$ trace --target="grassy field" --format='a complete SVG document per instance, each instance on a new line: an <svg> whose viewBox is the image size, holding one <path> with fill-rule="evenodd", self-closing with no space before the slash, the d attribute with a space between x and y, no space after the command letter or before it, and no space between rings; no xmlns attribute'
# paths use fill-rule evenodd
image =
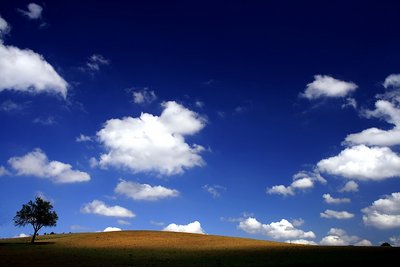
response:
<svg viewBox="0 0 400 267"><path fill-rule="evenodd" d="M180 233L149 231L122 231L124 232L90 233L38 236L37 243L33 245L29 244L29 238L5 239L0 239L0 266L55 266L59 267L68 266L318 266L326 266L355 265L364 264L368 266L384 266L382 265L400 261L400 248L364 247L333 247L293 245L282 243L239 238Z"/></svg>

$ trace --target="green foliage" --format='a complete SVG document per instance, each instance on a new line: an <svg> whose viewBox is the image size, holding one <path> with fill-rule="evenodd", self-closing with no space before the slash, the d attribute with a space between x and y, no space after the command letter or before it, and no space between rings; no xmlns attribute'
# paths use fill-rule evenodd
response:
<svg viewBox="0 0 400 267"><path fill-rule="evenodd" d="M53 207L50 202L46 201L39 197L36 197L35 202L30 201L22 206L21 210L17 212L16 216L13 219L15 226L20 226L18 227L24 226L28 224L31 224L34 230L34 234L31 241L33 243L36 235L41 228L45 226L46 227L50 227L55 226L58 219L58 216L55 211L52 211Z"/></svg>

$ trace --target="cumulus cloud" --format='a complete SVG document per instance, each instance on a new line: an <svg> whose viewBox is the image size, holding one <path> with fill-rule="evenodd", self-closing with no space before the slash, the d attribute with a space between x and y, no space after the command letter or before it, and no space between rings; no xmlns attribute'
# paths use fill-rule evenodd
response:
<svg viewBox="0 0 400 267"><path fill-rule="evenodd" d="M139 104L149 104L156 100L157 98L157 97L154 91L147 90L149 89L147 88L143 88L145 89L134 91L133 92L133 99L134 103Z"/></svg>
<svg viewBox="0 0 400 267"><path fill-rule="evenodd" d="M46 154L38 148L37 148L23 156L19 157L13 157L8 160L8 162L13 169L17 172L17 175L30 175L42 178L46 178L50 180L55 183L67 183L84 182L90 180L90 176L88 173L76 170L73 170L71 165L67 164L57 161L49 161Z"/></svg>
<svg viewBox="0 0 400 267"><path fill-rule="evenodd" d="M400 246L400 236L393 236L389 238L390 241L393 246Z"/></svg>
<svg viewBox="0 0 400 267"><path fill-rule="evenodd" d="M100 70L101 66L109 65L110 63L110 61L103 56L99 54L94 54L90 56L84 68L81 68L82 71L89 71L93 72L98 71Z"/></svg>
<svg viewBox="0 0 400 267"><path fill-rule="evenodd" d="M329 194L324 194L323 197L324 201L329 204L338 204L345 203L349 203L352 201L348 198L335 198L333 197Z"/></svg>
<svg viewBox="0 0 400 267"><path fill-rule="evenodd" d="M393 87L400 88L400 74L392 74L387 77L386 78L383 84L384 87L386 88Z"/></svg>
<svg viewBox="0 0 400 267"><path fill-rule="evenodd" d="M91 202L86 204L81 208L81 212L85 214L93 214L111 217L123 217L132 218L136 216L133 212L123 207L117 205L115 206L108 206L102 201L98 200L94 200Z"/></svg>
<svg viewBox="0 0 400 267"><path fill-rule="evenodd" d="M397 128L388 130L383 130L373 127L362 131L360 133L350 134L345 138L345 143L353 145L359 144L363 144L372 146L376 145L377 146L391 146L400 144L400 129Z"/></svg>
<svg viewBox="0 0 400 267"><path fill-rule="evenodd" d="M400 228L400 192L396 192L384 197L373 202L371 206L362 209L363 214L363 221L365 225L371 226L375 227L379 229L385 229Z"/></svg>
<svg viewBox="0 0 400 267"><path fill-rule="evenodd" d="M263 234L268 236L274 239L311 239L315 238L315 234L311 231L305 232L302 230L295 228L292 223L284 219L278 222L273 222L269 224L264 224L260 222L255 218L249 217L239 223L238 228L248 233L253 234Z"/></svg>
<svg viewBox="0 0 400 267"><path fill-rule="evenodd" d="M84 135L85 134L81 134L77 137L76 138L76 142L88 142L93 141L92 137Z"/></svg>
<svg viewBox="0 0 400 267"><path fill-rule="evenodd" d="M346 246L350 245L361 246L372 246L372 243L368 240L359 238L358 236L354 236L348 235L346 231L342 229L336 228L331 228L328 233L328 235L323 238L320 242L321 245L336 246Z"/></svg>
<svg viewBox="0 0 400 267"><path fill-rule="evenodd" d="M30 19L36 20L34 19L40 19L42 15L43 7L35 3L29 3L27 6L27 10L18 9L21 13Z"/></svg>
<svg viewBox="0 0 400 267"><path fill-rule="evenodd" d="M4 19L0 16L0 38L3 38L1 37L6 34L10 31L10 27L6 20ZM0 43L2 43L1 39L0 39Z"/></svg>
<svg viewBox="0 0 400 267"><path fill-rule="evenodd" d="M284 242L292 244L309 245L317 245L317 243L313 241L302 239L299 239L295 240L287 240Z"/></svg>
<svg viewBox="0 0 400 267"><path fill-rule="evenodd" d="M117 227L107 227L102 231L105 232L111 232L118 231L122 231L122 229Z"/></svg>
<svg viewBox="0 0 400 267"><path fill-rule="evenodd" d="M197 166L203 166L205 163L199 153L205 150L202 146L194 144L192 146L185 142L184 136L189 135L193 135L199 132L205 125L205 120L196 113L173 101L162 103L164 110L160 116L144 113L138 118L127 117L120 119L110 119L105 123L103 128L97 134L99 140L108 152L100 156L99 164L103 167L110 166L120 167L128 169L135 173L140 172L153 172L162 175L168 175L181 174L187 169Z"/></svg>
<svg viewBox="0 0 400 267"><path fill-rule="evenodd" d="M292 222L293 226L298 227L302 226L305 222L304 219L300 218L296 219L293 219Z"/></svg>
<svg viewBox="0 0 400 267"><path fill-rule="evenodd" d="M322 160L316 165L319 171L328 173L334 175L338 175L347 178L361 180L369 180L378 181L394 177L400 176L400 157L388 147L368 147L364 145L359 145L342 150L339 155Z"/></svg>
<svg viewBox="0 0 400 267"><path fill-rule="evenodd" d="M356 182L352 181L348 181L348 183L347 181L343 187L339 189L339 192L358 192L359 188L358 190L358 184Z"/></svg>
<svg viewBox="0 0 400 267"><path fill-rule="evenodd" d="M338 220L346 219L350 219L354 217L354 214L350 213L346 211L336 211L328 209L321 213L320 214L321 218L334 219L340 219Z"/></svg>
<svg viewBox="0 0 400 267"><path fill-rule="evenodd" d="M159 185L157 186L152 186L148 184L142 184L130 181L126 181L121 179L117 185L114 191L119 194L124 195L129 198L136 200L154 201L163 199L167 198L171 198L179 196L179 191L172 189L167 188Z"/></svg>
<svg viewBox="0 0 400 267"><path fill-rule="evenodd" d="M270 188L267 188L266 192L269 194L279 194L284 196L295 195L296 191L305 191L305 190L313 188L316 181L325 184L326 180L317 172L312 172L300 171L293 176L293 182L288 186L280 185L276 185Z"/></svg>
<svg viewBox="0 0 400 267"><path fill-rule="evenodd" d="M204 230L203 230L199 221L195 221L186 225L178 225L174 223L170 224L164 228L163 229L162 231L181 232L190 233L202 234L205 234Z"/></svg>
<svg viewBox="0 0 400 267"><path fill-rule="evenodd" d="M20 238L29 237L31 236L24 233L20 233L19 235L13 237L16 238Z"/></svg>
<svg viewBox="0 0 400 267"><path fill-rule="evenodd" d="M225 187L218 185L207 185L209 184L202 186L203 190L204 190L213 196L213 198L217 198L220 197L221 193L221 191L225 191L226 189Z"/></svg>
<svg viewBox="0 0 400 267"><path fill-rule="evenodd" d="M388 130L384 130L373 127L362 131L358 133L350 134L345 138L344 144L356 145L357 144L363 144L373 146L392 146L400 144L400 110L395 102L392 96L392 102L385 100L380 100L376 101L374 110L370 110L364 111L364 116L369 117L367 118L373 117L382 119L391 124L394 125L394 128Z"/></svg>
<svg viewBox="0 0 400 267"><path fill-rule="evenodd" d="M0 92L4 90L10 90L33 93L41 93L45 92L59 94L64 98L66 98L68 87L67 83L42 56L28 49L22 49L12 46L7 46L0 42Z"/></svg>
<svg viewBox="0 0 400 267"><path fill-rule="evenodd" d="M326 97L331 97L335 98L340 97L344 97L355 90L359 87L354 83L352 82L347 82L339 80L327 75L315 75L313 82L308 84L306 89L302 96L311 100L314 99Z"/></svg>

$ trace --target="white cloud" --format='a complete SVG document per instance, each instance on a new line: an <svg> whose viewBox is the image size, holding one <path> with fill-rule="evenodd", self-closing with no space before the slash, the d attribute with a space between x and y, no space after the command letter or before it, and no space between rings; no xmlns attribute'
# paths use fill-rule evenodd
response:
<svg viewBox="0 0 400 267"><path fill-rule="evenodd" d="M295 195L295 192L300 190L301 191L305 191L305 190L313 188L316 181L325 184L326 180L317 172L312 172L300 171L293 176L293 182L288 186L280 185L276 185L270 188L267 188L266 192L269 194L279 194L285 196L291 195Z"/></svg>
<svg viewBox="0 0 400 267"><path fill-rule="evenodd" d="M305 222L304 219L300 218L292 220L292 222L293 226L298 227L302 226Z"/></svg>
<svg viewBox="0 0 400 267"><path fill-rule="evenodd" d="M400 144L400 109L393 103L387 100L378 100L375 104L375 110L370 110L364 111L363 115L369 118L372 117L383 119L387 122L394 125L394 128L388 130L384 130L373 127L362 131L358 133L350 134L345 138L344 144L356 145L357 144L363 144L373 146L373 145L380 146L391 146ZM397 101L391 97L392 102Z"/></svg>
<svg viewBox="0 0 400 267"><path fill-rule="evenodd" d="M204 190L213 196L213 198L217 198L220 197L221 193L221 191L225 191L226 189L225 187L218 185L209 185L207 184L202 187Z"/></svg>
<svg viewBox="0 0 400 267"><path fill-rule="evenodd" d="M85 68L80 68L83 70L95 71L99 71L101 66L108 65L110 64L110 61L103 56L99 54L93 54L92 57L91 55L86 63L86 64Z"/></svg>
<svg viewBox="0 0 400 267"><path fill-rule="evenodd" d="M391 243L391 245L396 246L400 246L400 236L393 236L389 238L389 239Z"/></svg>
<svg viewBox="0 0 400 267"><path fill-rule="evenodd" d="M306 89L302 96L307 98L311 100L311 99L315 99L323 97L344 97L355 90L359 87L357 85L351 82L347 82L336 79L327 75L315 75L313 82L308 84Z"/></svg>
<svg viewBox="0 0 400 267"><path fill-rule="evenodd" d="M108 206L102 201L97 200L93 200L92 202L86 204L81 208L81 212L87 214L95 214L104 216L115 217L123 217L132 218L136 216L133 212L123 207L119 206Z"/></svg>
<svg viewBox="0 0 400 267"><path fill-rule="evenodd" d="M321 218L323 218L332 219L332 218L341 220L344 219L350 219L354 217L354 214L350 213L346 211L336 211L327 209L322 213L320 213Z"/></svg>
<svg viewBox="0 0 400 267"><path fill-rule="evenodd" d="M15 101L9 100L5 100L7 101L2 102L0 106L0 110L7 112L20 112L26 108L27 107L27 103L22 103L22 104L14 102Z"/></svg>
<svg viewBox="0 0 400 267"><path fill-rule="evenodd" d="M384 197L373 202L371 206L362 209L363 214L363 220L364 224L375 227L379 229L383 229L400 228L400 192L396 192Z"/></svg>
<svg viewBox="0 0 400 267"><path fill-rule="evenodd" d="M195 103L196 107L201 108L203 108L205 104L204 103L204 102L197 100Z"/></svg>
<svg viewBox="0 0 400 267"><path fill-rule="evenodd" d="M151 91L147 89L149 88L144 88L144 89L136 91L133 91L133 99L134 103L139 104L147 104L151 103L157 99L157 97L154 91Z"/></svg>
<svg viewBox="0 0 400 267"><path fill-rule="evenodd" d="M13 237L16 238L20 238L29 237L31 236L24 233L20 233L19 235Z"/></svg>
<svg viewBox="0 0 400 267"><path fill-rule="evenodd" d="M11 166L17 173L17 175L30 175L49 179L55 183L67 183L84 182L90 180L90 176L88 173L76 170L73 170L71 165L67 164L57 161L49 161L45 153L37 147L36 149L32 151L23 156L19 157L13 157L8 160L8 162Z"/></svg>
<svg viewBox="0 0 400 267"><path fill-rule="evenodd" d="M298 239L296 240L286 240L285 243L295 244L306 245L317 245L317 243L313 241L302 239Z"/></svg>
<svg viewBox="0 0 400 267"><path fill-rule="evenodd" d="M10 173L4 166L0 166L0 176L10 175Z"/></svg>
<svg viewBox="0 0 400 267"><path fill-rule="evenodd" d="M6 20L4 19L0 16L0 38L3 38L1 37L6 34L10 31L10 27ZM0 43L2 43L2 40L0 39Z"/></svg>
<svg viewBox="0 0 400 267"><path fill-rule="evenodd" d="M5 46L0 41L0 92L4 90L12 90L33 93L41 93L45 92L59 94L64 98L66 97L68 84L41 55L34 52L28 49L23 49L23 50L13 46Z"/></svg>
<svg viewBox="0 0 400 267"><path fill-rule="evenodd" d="M92 168L96 168L98 166L98 162L96 158L92 157L89 159L89 166Z"/></svg>
<svg viewBox="0 0 400 267"><path fill-rule="evenodd" d="M163 231L179 232L194 233L201 234L205 234L204 230L203 230L199 221L195 221L186 225L178 225L174 223L170 224L163 229Z"/></svg>
<svg viewBox="0 0 400 267"><path fill-rule="evenodd" d="M132 224L128 221L119 219L118 221L117 219L117 223L121 225L128 225Z"/></svg>
<svg viewBox="0 0 400 267"><path fill-rule="evenodd" d="M268 187L266 192L269 194L279 194L284 196L293 195L294 195L294 192L290 186L287 187L283 185L276 185L269 188Z"/></svg>
<svg viewBox="0 0 400 267"><path fill-rule="evenodd" d="M56 121L54 117L50 116L48 117L39 117L35 118L32 122L36 124L48 125L52 125L56 123Z"/></svg>
<svg viewBox="0 0 400 267"><path fill-rule="evenodd" d="M323 197L324 201L329 204L338 204L345 203L349 203L352 201L348 198L335 198L333 197L329 194L324 194Z"/></svg>
<svg viewBox="0 0 400 267"><path fill-rule="evenodd" d="M248 233L253 234L263 234L268 236L274 239L311 239L315 238L315 234L311 231L305 232L302 230L295 228L290 222L283 218L280 222L273 222L269 224L264 224L260 222L256 219L252 217L249 217L239 223L238 228Z"/></svg>
<svg viewBox="0 0 400 267"><path fill-rule="evenodd" d="M387 147L368 147L364 145L360 145L351 147L341 151L339 155L322 160L316 165L319 171L348 178L360 180L371 180L378 181L394 177L400 176L400 157L389 148Z"/></svg>
<svg viewBox="0 0 400 267"><path fill-rule="evenodd" d="M38 191L35 193L35 197L38 197L46 201L49 201L53 206L55 202L56 201L52 198L47 196L41 191Z"/></svg>
<svg viewBox="0 0 400 267"><path fill-rule="evenodd" d="M359 188L358 190L358 184L356 182L352 181L348 181L343 187L339 189L339 192L358 192Z"/></svg>
<svg viewBox="0 0 400 267"><path fill-rule="evenodd" d="M383 84L383 85L385 88L394 87L399 88L400 86L400 74L392 74L387 77L386 78Z"/></svg>
<svg viewBox="0 0 400 267"><path fill-rule="evenodd" d="M203 166L205 163L199 153L205 150L204 147L195 144L191 146L185 142L184 136L188 135L192 135L200 131L205 125L205 120L196 113L173 101L162 103L164 109L161 115L157 116L146 113L142 113L139 118L126 117L122 119L110 119L104 124L104 128L97 132L98 139L104 146L107 151L107 153L101 155L99 163L102 167L110 166L120 167L129 169L135 173L140 172L152 172L164 175L182 174L184 170L197 166Z"/></svg>
<svg viewBox="0 0 400 267"><path fill-rule="evenodd" d="M170 198L179 196L179 191L172 189L167 188L159 185L157 186L152 186L148 184L143 184L127 181L121 179L117 185L114 191L119 194L125 195L125 196L134 200L154 201L166 198Z"/></svg>
<svg viewBox="0 0 400 267"><path fill-rule="evenodd" d="M343 105L342 103L342 108L346 108L351 107L349 108L357 109L357 102L354 98L348 97L350 98L346 98L346 101Z"/></svg>
<svg viewBox="0 0 400 267"><path fill-rule="evenodd" d="M352 144L350 145L363 144L373 146L391 146L400 144L400 129L397 128L389 130L383 130L373 127L362 131L360 133L350 134L345 138L345 144Z"/></svg>
<svg viewBox="0 0 400 267"><path fill-rule="evenodd" d="M350 245L361 246L372 246L371 242L365 239L362 239L357 236L354 236L348 235L346 231L342 229L336 228L331 228L328 233L328 235L323 238L320 242L321 245L336 246L346 246Z"/></svg>
<svg viewBox="0 0 400 267"><path fill-rule="evenodd" d="M122 229L117 227L107 227L102 231L105 232L111 232L118 231L122 231Z"/></svg>
<svg viewBox="0 0 400 267"><path fill-rule="evenodd" d="M81 134L76 138L76 142L88 142L93 141L92 137L84 135L85 134Z"/></svg>
<svg viewBox="0 0 400 267"><path fill-rule="evenodd" d="M31 3L27 5L27 11L20 9L18 9L21 13L30 19L37 19L41 18L43 9L42 6L39 5L34 3Z"/></svg>

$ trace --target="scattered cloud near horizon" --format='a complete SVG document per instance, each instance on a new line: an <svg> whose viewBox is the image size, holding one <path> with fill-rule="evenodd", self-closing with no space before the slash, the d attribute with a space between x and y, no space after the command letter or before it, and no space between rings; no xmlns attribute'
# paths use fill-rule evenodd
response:
<svg viewBox="0 0 400 267"><path fill-rule="evenodd" d="M122 231L122 229L117 227L107 227L102 231L105 232L109 232Z"/></svg>
<svg viewBox="0 0 400 267"><path fill-rule="evenodd" d="M372 244L369 240L363 239L357 236L354 236L348 235L346 231L342 229L336 228L331 228L327 234L320 242L321 245L336 246L345 246L349 245L360 246L372 246Z"/></svg>
<svg viewBox="0 0 400 267"><path fill-rule="evenodd" d="M369 206L361 210L364 214L362 219L363 219L364 224L368 226L372 226L379 229L391 229L395 228L400 227L400 192L396 192L386 196L375 201Z"/></svg>
<svg viewBox="0 0 400 267"><path fill-rule="evenodd" d="M237 228L251 234L261 234L269 236L270 238L277 239L312 239L316 238L315 234L311 231L306 232L302 230L298 229L291 223L285 219L278 222L273 222L269 224L265 224L260 222L254 217L249 217L238 224Z"/></svg>
<svg viewBox="0 0 400 267"><path fill-rule="evenodd" d="M205 231L203 230L199 221L195 221L186 225L178 225L174 223L169 224L169 225L162 229L162 231L181 232L190 233L205 234Z"/></svg>

